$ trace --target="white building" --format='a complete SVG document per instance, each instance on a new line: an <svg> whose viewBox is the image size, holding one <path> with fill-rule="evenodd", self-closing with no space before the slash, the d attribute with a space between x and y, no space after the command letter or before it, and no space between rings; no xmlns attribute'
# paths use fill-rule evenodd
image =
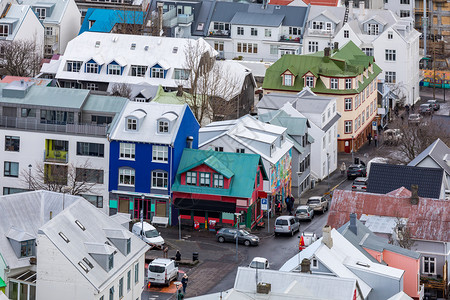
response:
<svg viewBox="0 0 450 300"><path fill-rule="evenodd" d="M287 129L279 126L264 123L249 115L245 115L239 119L226 121L213 122L199 130L199 149L206 150L212 149L216 151L259 154L260 155L269 178L269 181L264 181L264 191L273 196L278 195L283 199L291 192L292 168L291 170L292 151L293 143L287 137Z"/></svg>
<svg viewBox="0 0 450 300"><path fill-rule="evenodd" d="M0 197L0 210L5 213L0 220L0 275L7 284L7 297L13 300L52 299L112 299L116 298L130 300L139 299L145 285L145 253L149 247L121 225L80 197L45 191L36 191Z"/></svg>
<svg viewBox="0 0 450 300"><path fill-rule="evenodd" d="M415 30L412 18L401 18L391 11L384 9L366 9L362 0L359 7L355 9L352 1L349 1L348 11L340 7L331 7L321 6L311 7L311 12L308 18L305 34L304 53L312 53L323 50L323 47L335 47L335 41L340 45L344 45L351 40L369 56L374 56L376 63L384 71L380 76L385 79L385 83L390 84L392 92L405 100L405 105L415 103L419 98L419 39L420 33Z"/></svg>
<svg viewBox="0 0 450 300"><path fill-rule="evenodd" d="M107 139L108 126L114 119L128 100L124 98L105 96L90 95L89 91L37 86L16 81L12 84L0 84L0 158L0 189L4 195L15 193L42 186L44 178L52 174L65 175L67 184L77 183L78 188L82 185L89 188L82 188L81 194L97 207L108 213L109 143ZM61 180L61 186L66 183Z"/></svg>
<svg viewBox="0 0 450 300"><path fill-rule="evenodd" d="M258 116L269 112L280 109L288 113L289 115L307 118L311 127L308 130L308 135L312 137L310 165L311 169L311 176L315 179L322 180L330 173L336 170L338 164L337 159L337 131L338 121L341 117L336 109L336 99L328 97L318 96L313 93L307 88L296 95L271 93L265 95L257 105Z"/></svg>
<svg viewBox="0 0 450 300"><path fill-rule="evenodd" d="M44 39L45 37L44 50L44 57L50 57L54 54L63 54L68 42L77 36L80 29L80 23L81 15L74 0L47 0L43 1L37 0L20 0L21 3L30 6L45 28Z"/></svg>

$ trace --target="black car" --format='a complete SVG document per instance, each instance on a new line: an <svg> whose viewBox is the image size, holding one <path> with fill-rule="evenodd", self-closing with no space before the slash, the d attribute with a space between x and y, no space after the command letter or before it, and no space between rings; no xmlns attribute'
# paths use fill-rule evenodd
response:
<svg viewBox="0 0 450 300"><path fill-rule="evenodd" d="M353 164L351 165L350 165L347 171L347 178L349 179L359 177L366 177L367 172L366 170L366 166L362 164Z"/></svg>
<svg viewBox="0 0 450 300"><path fill-rule="evenodd" d="M246 246L255 245L255 246L259 244L259 237L256 236L251 234L244 230L238 230L234 228L222 228L216 233L216 237L217 239L220 243L227 242L236 242L236 234L238 238L238 243L240 243L246 245Z"/></svg>

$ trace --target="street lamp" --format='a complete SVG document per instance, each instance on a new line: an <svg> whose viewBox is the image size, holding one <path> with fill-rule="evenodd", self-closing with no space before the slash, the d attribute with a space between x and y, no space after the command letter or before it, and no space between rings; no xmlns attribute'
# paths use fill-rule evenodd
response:
<svg viewBox="0 0 450 300"><path fill-rule="evenodd" d="M144 216L142 215L144 214L143 211L144 202L145 196L143 193L141 196L142 203L141 201L140 222L141 220L141 239L143 239L144 232L143 223Z"/></svg>
<svg viewBox="0 0 450 300"><path fill-rule="evenodd" d="M351 136L352 140L352 147L351 151L352 157L352 162L351 162L353 165L354 161L354 149L353 151L354 147L354 137L353 135Z"/></svg>
<svg viewBox="0 0 450 300"><path fill-rule="evenodd" d="M236 219L236 232L235 236L236 242L236 263L238 260L238 244L239 228L240 215L242 214L239 213L235 213Z"/></svg>
<svg viewBox="0 0 450 300"><path fill-rule="evenodd" d="M29 179L28 177L29 183L29 190L31 190L31 171L32 165L30 164L28 165L29 171L29 175L28 173Z"/></svg>

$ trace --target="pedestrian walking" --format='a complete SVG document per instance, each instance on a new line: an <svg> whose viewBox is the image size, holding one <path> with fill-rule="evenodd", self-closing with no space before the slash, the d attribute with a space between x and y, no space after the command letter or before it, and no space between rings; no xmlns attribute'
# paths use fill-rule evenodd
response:
<svg viewBox="0 0 450 300"><path fill-rule="evenodd" d="M372 137L371 133L369 132L368 136L367 137L369 145L371 145Z"/></svg>
<svg viewBox="0 0 450 300"><path fill-rule="evenodd" d="M169 249L166 245L163 250L164 256L164 258L168 258L168 253Z"/></svg>
<svg viewBox="0 0 450 300"><path fill-rule="evenodd" d="M175 259L176 261L180 261L181 259L181 254L179 250L177 250L175 255Z"/></svg>
<svg viewBox="0 0 450 300"><path fill-rule="evenodd" d="M375 147L377 147L378 139L378 135L375 135L374 138L374 143Z"/></svg>
<svg viewBox="0 0 450 300"><path fill-rule="evenodd" d="M342 162L340 169L342 175L345 175L346 167L346 166L345 162Z"/></svg>
<svg viewBox="0 0 450 300"><path fill-rule="evenodd" d="M286 210L290 215L290 198L288 194L285 199Z"/></svg>
<svg viewBox="0 0 450 300"><path fill-rule="evenodd" d="M182 280L181 280L183 291L183 293L184 295L187 287L188 281L188 277L186 273L183 276Z"/></svg>

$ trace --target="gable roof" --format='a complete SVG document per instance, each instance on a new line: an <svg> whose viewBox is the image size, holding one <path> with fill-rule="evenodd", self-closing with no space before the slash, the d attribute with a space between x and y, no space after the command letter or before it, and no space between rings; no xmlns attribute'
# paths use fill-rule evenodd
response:
<svg viewBox="0 0 450 300"><path fill-rule="evenodd" d="M89 203L79 196L65 195L58 193L46 191L34 191L22 193L0 196L0 211L2 216L0 218L0 252L7 266L11 269L21 268L30 266L30 259L18 259L8 240L8 236L14 237L20 239L24 238L37 237L38 229L44 224L50 220L50 210L54 217L62 211L64 206L65 208L80 199Z"/></svg>
<svg viewBox="0 0 450 300"><path fill-rule="evenodd" d="M263 89L275 90L300 91L304 88L304 81L300 77L296 78L293 86L284 86L280 77L287 69L297 74L305 74L309 71L318 77L315 87L310 90L316 93L347 94L358 93L365 89L382 71L374 62L374 58L367 55L351 41L350 41L336 52L332 51L331 57L325 57L323 51L305 55L296 55L288 54L284 55L271 66L267 69L263 84ZM373 72L368 74L368 78L364 77L364 81L358 85L357 89L348 90L344 89L338 90L334 90L327 89L320 76L333 77L355 77L363 73L370 65L373 65Z"/></svg>
<svg viewBox="0 0 450 300"><path fill-rule="evenodd" d="M149 249L149 246L129 231L125 231L121 224L113 220L107 215L96 208L86 200L80 199L68 207L62 212L40 228L39 233L46 235L49 239L61 253L80 273L96 289L100 291L104 290L117 277L116 273L128 267ZM107 232L103 229L114 229L119 230L124 233L126 239L131 239L131 250L129 254L125 256L121 251L117 251L112 242L108 241ZM107 254L108 255L114 253L114 266L109 272L99 265L95 259L89 254ZM94 268L85 265L90 271L86 273L78 264L81 260L83 264L83 258L88 258ZM60 236L58 232L62 232L71 242L67 243ZM84 231L75 223L75 219L79 221L85 229Z"/></svg>
<svg viewBox="0 0 450 300"><path fill-rule="evenodd" d="M190 109L187 104L182 105L170 104L164 104L152 102L144 103L140 102L128 101L121 113L117 122L111 130L110 140L129 141L147 143L151 143L172 145L178 133L179 127L186 111ZM157 120L164 115L169 113L172 117L176 115L176 120L171 124L169 133L159 134L157 132ZM134 131L127 131L126 128L127 116L135 116L139 118L138 130Z"/></svg>
<svg viewBox="0 0 450 300"><path fill-rule="evenodd" d="M448 175L450 175L450 166L447 161L450 161L450 148L439 138L429 146L408 164L408 166L417 166L421 162L428 156L432 158L445 172Z"/></svg>
<svg viewBox="0 0 450 300"><path fill-rule="evenodd" d="M260 156L256 154L251 154L227 152L219 152L211 150L184 149L179 165L172 191L189 193L218 195L236 197L250 198L254 190L254 185L257 169L258 165L264 178L268 178ZM181 184L181 174L204 163L220 173L232 177L229 189L184 185Z"/></svg>
<svg viewBox="0 0 450 300"><path fill-rule="evenodd" d="M86 31L97 32L109 32L113 29L116 24L133 24L142 25L144 17L144 12L140 11L112 10L110 9L88 8L86 15L80 29L79 35Z"/></svg>
<svg viewBox="0 0 450 300"><path fill-rule="evenodd" d="M338 5L339 1L337 0L302 0L307 4L313 6L332 6L336 7Z"/></svg>
<svg viewBox="0 0 450 300"><path fill-rule="evenodd" d="M30 14L38 21L37 17L34 14L32 10L30 5L11 4L7 12L6 16L0 19L0 24L13 24L12 29L7 36L1 39L10 40L14 40L24 21L27 15ZM31 38L31 35L29 37L27 38ZM31 34L31 31L29 33Z"/></svg>
<svg viewBox="0 0 450 300"><path fill-rule="evenodd" d="M350 213L355 212L360 219L361 214L406 218L413 239L436 241L450 241L450 201L440 200L420 197L418 205L414 205L410 203L410 192L403 187L396 191L385 195L378 194L339 190L334 191L328 219L328 224L333 227L340 227L349 221Z"/></svg>
<svg viewBox="0 0 450 300"><path fill-rule="evenodd" d="M367 192L371 193L384 194L388 193L402 187L410 188L414 184L418 184L418 194L420 197L433 198L437 199L441 196L443 177L443 172L441 169L433 168L414 167L410 166L373 163L370 167L370 171L368 175L368 181Z"/></svg>
<svg viewBox="0 0 450 300"><path fill-rule="evenodd" d="M31 5L33 8L38 7L44 7L51 11L50 15L46 16L45 20L42 21L45 23L51 23L60 24L67 9L69 5L69 0L64 1L58 0L21 0L22 4Z"/></svg>
<svg viewBox="0 0 450 300"><path fill-rule="evenodd" d="M399 246L388 243L386 239L380 237L375 234L360 221L356 219L356 235L353 231L349 230L350 221L346 223L338 229L338 232L342 234L346 239L356 247L370 259L377 260L371 256L365 249L370 249L381 253L385 250L399 254L405 256L416 259L420 258L420 253L407 249L403 248Z"/></svg>

